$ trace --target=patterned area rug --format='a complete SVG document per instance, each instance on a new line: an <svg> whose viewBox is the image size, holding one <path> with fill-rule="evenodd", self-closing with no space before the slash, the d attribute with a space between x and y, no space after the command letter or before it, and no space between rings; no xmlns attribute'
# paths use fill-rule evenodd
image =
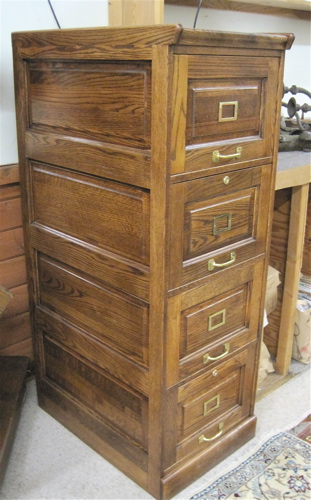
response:
<svg viewBox="0 0 311 500"><path fill-rule="evenodd" d="M290 431L289 432L299 438L311 444L311 415L309 415L309 416L296 426Z"/></svg>
<svg viewBox="0 0 311 500"><path fill-rule="evenodd" d="M300 500L311 499L311 423L310 416L288 433L282 432L272 437L254 454L230 472L222 476L207 488L192 496L190 500L234 500L238 499L259 500Z"/></svg>

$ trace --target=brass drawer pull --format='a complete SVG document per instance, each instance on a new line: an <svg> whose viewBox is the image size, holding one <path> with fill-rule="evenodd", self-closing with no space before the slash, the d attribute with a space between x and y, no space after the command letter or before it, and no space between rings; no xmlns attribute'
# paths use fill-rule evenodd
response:
<svg viewBox="0 0 311 500"><path fill-rule="evenodd" d="M240 159L242 154L242 147L237 147L237 152L229 155L221 155L218 150L213 151L212 157L212 161L215 163L219 163L217 162L221 159L227 160L225 159L231 159L233 158Z"/></svg>
<svg viewBox="0 0 311 500"><path fill-rule="evenodd" d="M218 356L214 357L210 356L208 353L203 356L203 363L206 364L210 361L215 361L223 358L229 354L230 350L230 343L225 343L224 346L224 352Z"/></svg>
<svg viewBox="0 0 311 500"><path fill-rule="evenodd" d="M217 434L210 438L206 438L204 435L204 434L199 437L199 444L203 443L204 442L208 442L212 441L216 439L222 435L224 423L220 423L218 427L218 431Z"/></svg>
<svg viewBox="0 0 311 500"><path fill-rule="evenodd" d="M226 262L222 263L216 263L214 259L212 259L208 260L208 270L211 271L215 268L213 267L220 267L220 268L228 266L234 263L236 259L236 252L231 252L230 255L230 260Z"/></svg>

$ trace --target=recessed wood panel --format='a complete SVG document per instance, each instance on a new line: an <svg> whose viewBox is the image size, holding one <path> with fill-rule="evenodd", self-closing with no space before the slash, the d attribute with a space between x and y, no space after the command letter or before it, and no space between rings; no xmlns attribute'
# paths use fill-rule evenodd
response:
<svg viewBox="0 0 311 500"><path fill-rule="evenodd" d="M68 171L59 168L33 163L32 168L33 212L32 222L37 225L46 226L91 244L117 253L144 263L149 262L149 193L143 190L118 183Z"/></svg>
<svg viewBox="0 0 311 500"><path fill-rule="evenodd" d="M41 339L43 333L51 340L65 349L75 353L76 356L87 359L92 364L108 373L115 378L124 383L133 387L140 393L148 396L149 384L149 373L147 369L137 363L133 363L132 359L125 356L120 356L120 352L115 351L109 345L105 345L99 340L95 336L91 335L84 329L75 325L66 318L63 318L58 314L43 306L40 306L35 309L35 321L38 338Z"/></svg>
<svg viewBox="0 0 311 500"><path fill-rule="evenodd" d="M189 80L187 118L187 139L189 143L223 141L227 139L253 137L260 137L260 126L262 90L263 84L262 80L253 80L249 78L241 80L229 78L225 80Z"/></svg>
<svg viewBox="0 0 311 500"><path fill-rule="evenodd" d="M23 231L22 227L13 229L6 231L0 232L0 261L5 260L25 254L24 253L24 244Z"/></svg>
<svg viewBox="0 0 311 500"><path fill-rule="evenodd" d="M142 396L127 388L94 367L62 349L58 346L47 339L44 340L45 363L45 377L60 387L92 411L98 414L142 445L146 448L146 431L143 426L146 425L147 400Z"/></svg>
<svg viewBox="0 0 311 500"><path fill-rule="evenodd" d="M6 287L10 289L26 283L27 279L26 270L25 260L25 256L23 254L22 256L16 257L2 261L0 260L0 281L1 285Z"/></svg>
<svg viewBox="0 0 311 500"><path fill-rule="evenodd" d="M226 335L245 329L248 325L248 284L236 288L224 294L182 312L182 329L181 334L180 357L182 358L221 338Z"/></svg>
<svg viewBox="0 0 311 500"><path fill-rule="evenodd" d="M282 86L283 52L293 42L293 35L233 34L187 29L177 26L165 27L38 31L13 35L17 118L24 219L37 370L38 404L158 499L168 499L252 437L255 431L254 396L263 303L262 299L274 172Z"/></svg>
<svg viewBox="0 0 311 500"><path fill-rule="evenodd" d="M178 90L179 102L183 102L182 115L186 117L185 123L180 121L180 128L173 127L172 140L173 148L178 143L183 145L183 154L178 153L178 163L175 158L176 152L172 155L173 163L172 167L174 174L195 171L207 171L212 168L225 166L231 169L239 165L244 167L249 166L249 162L261 158L272 158L275 125L278 112L275 91L280 62L279 57L251 57L237 54L225 56L226 55L189 55L186 67L182 74L181 85Z"/></svg>
<svg viewBox="0 0 311 500"><path fill-rule="evenodd" d="M5 318L0 317L0 348L1 348L20 342L24 341L26 339L31 339L31 330L29 312L26 312L21 314L17 314L13 316Z"/></svg>
<svg viewBox="0 0 311 500"><path fill-rule="evenodd" d="M28 291L27 284L23 284L10 289L13 294L13 298L6 308L1 317L1 320L8 318L27 312L29 309L29 304Z"/></svg>
<svg viewBox="0 0 311 500"><path fill-rule="evenodd" d="M20 194L17 192L17 196L9 199L3 199L2 201L0 197L0 223L1 231L5 231L20 227L22 224L22 218L21 205Z"/></svg>
<svg viewBox="0 0 311 500"><path fill-rule="evenodd" d="M91 281L88 276L85 276L73 269L39 255L39 272L40 304L57 313L62 317L81 327L94 337L144 365L148 366L148 305L144 302L122 293L108 286Z"/></svg>
<svg viewBox="0 0 311 500"><path fill-rule="evenodd" d="M198 256L237 242L241 243L245 240L253 237L255 230L255 223L254 218L256 198L256 188L247 189L227 196L212 200L187 204L185 208L184 254L185 260Z"/></svg>
<svg viewBox="0 0 311 500"><path fill-rule="evenodd" d="M179 426L181 439L218 417L227 411L235 409L240 403L240 398L241 386L243 382L243 371L239 368L233 370L218 384L209 390L206 387L205 390L197 391L196 386L198 382L197 380L192 384L193 388L193 397L185 400L179 403Z"/></svg>
<svg viewBox="0 0 311 500"><path fill-rule="evenodd" d="M180 387L178 396L179 402L179 443L177 447L177 460L189 454L198 454L219 440L236 424L250 415L251 402L250 395L254 380L254 372L253 368L255 360L256 344L255 342L246 349L221 365L215 370L211 370L192 381Z"/></svg>
<svg viewBox="0 0 311 500"><path fill-rule="evenodd" d="M268 199L271 188L270 181L270 165L239 170L222 174L208 176L186 182L175 183L171 186L172 198L172 212L170 236L171 262L171 278L170 285L172 289L188 284L226 270L244 262L263 252L266 245L266 230L268 222Z"/></svg>
<svg viewBox="0 0 311 500"><path fill-rule="evenodd" d="M66 135L90 139L96 139L106 142L129 145L137 147L150 147L150 102L151 98L150 63L119 63L111 64L107 62L96 63L78 62L73 63L61 62L30 62L29 67L29 124L30 128L52 131Z"/></svg>
<svg viewBox="0 0 311 500"><path fill-rule="evenodd" d="M180 314L179 319L175 321L180 332L179 345L175 345L174 337L169 331L169 341L179 358L179 366L175 365L176 373L171 383L187 379L195 374L199 375L211 367L216 367L221 363L232 358L242 347L256 339L260 328L261 318L259 306L263 275L263 261L259 262L255 265L243 266L237 274L234 269L228 270L221 274L215 275L213 282L188 290L181 295Z"/></svg>

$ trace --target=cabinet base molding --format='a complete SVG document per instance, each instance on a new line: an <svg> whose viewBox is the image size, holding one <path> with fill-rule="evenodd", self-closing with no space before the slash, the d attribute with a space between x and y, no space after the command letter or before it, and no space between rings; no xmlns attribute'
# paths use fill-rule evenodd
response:
<svg viewBox="0 0 311 500"><path fill-rule="evenodd" d="M167 500L189 485L189 476L192 482L197 479L207 471L211 469L250 440L255 436L257 418L253 416L244 421L236 428L232 431L227 433L224 437L222 441L218 441L204 453L185 463L177 469L166 474L161 481L162 487L162 499Z"/></svg>

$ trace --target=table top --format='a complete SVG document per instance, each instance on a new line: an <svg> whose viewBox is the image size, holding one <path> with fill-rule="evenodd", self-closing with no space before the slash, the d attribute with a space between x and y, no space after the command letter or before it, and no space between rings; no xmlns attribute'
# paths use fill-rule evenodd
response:
<svg viewBox="0 0 311 500"><path fill-rule="evenodd" d="M310 183L311 181L311 153L302 151L292 151L288 152L282 152L278 154L276 181L275 189L278 190L288 187L292 187Z"/></svg>

